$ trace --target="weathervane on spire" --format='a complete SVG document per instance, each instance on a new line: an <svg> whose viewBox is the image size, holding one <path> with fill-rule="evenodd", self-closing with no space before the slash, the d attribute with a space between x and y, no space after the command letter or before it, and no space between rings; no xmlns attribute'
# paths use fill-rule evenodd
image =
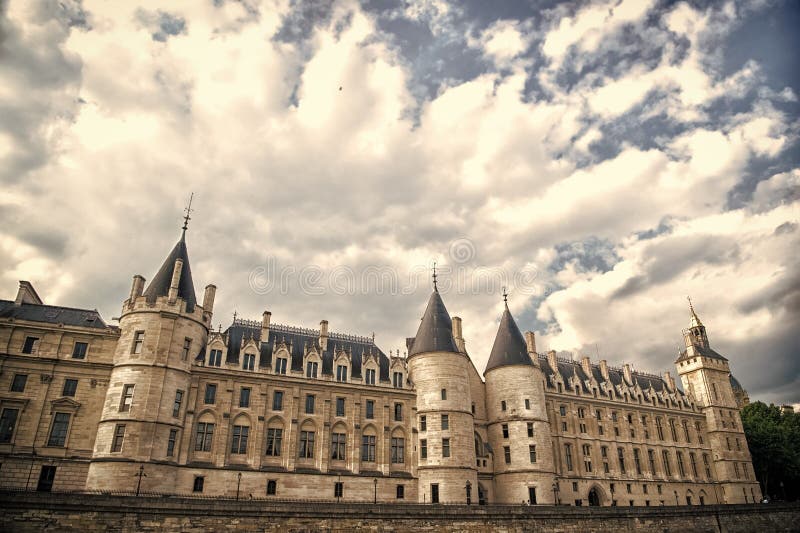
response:
<svg viewBox="0 0 800 533"><path fill-rule="evenodd" d="M193 192L192 192L187 206L185 209L184 223L182 227L184 234L188 228L188 223L191 218L189 214L193 211L191 208L193 197Z"/></svg>
<svg viewBox="0 0 800 533"><path fill-rule="evenodd" d="M507 307L507 302L508 296L507 289L504 285L502 288L502 292L503 300Z"/></svg>
<svg viewBox="0 0 800 533"><path fill-rule="evenodd" d="M436 263L434 260L433 265L433 269L432 267L433 272L432 276L433 280L434 290L436 291L438 290L437 285Z"/></svg>
<svg viewBox="0 0 800 533"><path fill-rule="evenodd" d="M690 296L687 295L687 299L689 303L690 309L693 313L694 312L692 302Z"/></svg>

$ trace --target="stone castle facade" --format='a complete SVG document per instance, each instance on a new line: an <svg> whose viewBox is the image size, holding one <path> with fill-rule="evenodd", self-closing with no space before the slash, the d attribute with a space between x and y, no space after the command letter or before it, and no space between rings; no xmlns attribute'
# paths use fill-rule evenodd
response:
<svg viewBox="0 0 800 533"><path fill-rule="evenodd" d="M656 376L583 358L578 361L536 352L534 333L521 333L506 305L486 369L481 377L466 351L460 318L450 316L435 285L416 336L408 339L408 357L388 356L370 338L332 332L324 320L316 330L275 324L266 310L260 321L235 319L224 332L211 326L216 287L209 284L197 302L184 233L150 283L135 275L129 296L123 304L118 327L106 324L96 311L45 305L29 282L22 282L15 300L0 301L0 487L48 490L136 491L288 499L339 499L344 501L508 503L643 506L757 502L761 498L738 411L747 394L731 376L728 361L710 347L705 327L691 308L689 328L683 332L686 347L676 362L682 390L670 375Z"/></svg>

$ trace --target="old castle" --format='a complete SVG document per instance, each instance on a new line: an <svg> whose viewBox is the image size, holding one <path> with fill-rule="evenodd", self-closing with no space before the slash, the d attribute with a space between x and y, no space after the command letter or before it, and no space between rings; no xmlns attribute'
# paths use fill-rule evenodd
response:
<svg viewBox="0 0 800 533"><path fill-rule="evenodd" d="M643 506L757 502L761 497L738 412L747 395L730 374L728 360L710 347L705 327L691 308L689 328L683 332L686 347L676 362L682 391L668 372L663 377L597 363L537 353L533 332L523 336L506 306L483 378L466 352L460 318L450 316L435 285L415 337L408 339L409 357L388 357L368 338L331 332L324 319L317 330L274 324L267 310L259 321L237 319L223 332L211 328L216 286L206 285L201 304L196 300L184 233L150 283L135 275L117 327L106 324L96 311L45 305L29 282L21 282L16 299L0 301L0 487L46 490L142 491L269 498L338 499L346 501L500 503Z"/></svg>

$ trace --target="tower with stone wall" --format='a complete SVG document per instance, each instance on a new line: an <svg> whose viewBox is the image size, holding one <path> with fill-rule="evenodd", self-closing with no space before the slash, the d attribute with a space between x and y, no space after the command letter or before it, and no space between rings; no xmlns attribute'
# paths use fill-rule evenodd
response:
<svg viewBox="0 0 800 533"><path fill-rule="evenodd" d="M189 436L184 434L187 406L192 405L195 391L191 390L191 370L194 359L205 347L211 320L216 286L206 286L202 307L196 300L185 238L186 228L184 223L183 234L145 290L145 279L138 275L134 276L130 296L123 304L120 320L120 337L114 355L113 367L99 425L86 485L89 490L133 491L141 478L141 490L156 489L162 491L175 485L176 466ZM143 477L137 476L144 464Z"/></svg>
<svg viewBox="0 0 800 533"><path fill-rule="evenodd" d="M488 428L489 440L494 453L495 494L497 503L517 504L524 501L532 504L553 503L554 493L554 461L550 426L545 406L544 378L535 351L533 332L527 332L527 340L522 336L506 303L489 359L484 373L486 390L486 406L489 423Z"/></svg>
<svg viewBox="0 0 800 533"><path fill-rule="evenodd" d="M473 502L477 502L477 471L474 444L474 419L470 408L472 401L470 388L468 355L459 351L453 336L452 321L437 289L434 278L434 287L416 336L410 343L408 362L410 379L416 388L418 424L419 431L417 448L419 501L428 502L466 502L468 498Z"/></svg>

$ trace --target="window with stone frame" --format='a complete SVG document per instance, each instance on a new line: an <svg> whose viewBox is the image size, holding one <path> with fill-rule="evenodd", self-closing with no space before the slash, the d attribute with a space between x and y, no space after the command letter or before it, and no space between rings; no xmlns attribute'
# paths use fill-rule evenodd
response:
<svg viewBox="0 0 800 533"><path fill-rule="evenodd" d="M361 460L365 462L375 462L376 440L375 435L362 435L362 441Z"/></svg>
<svg viewBox="0 0 800 533"><path fill-rule="evenodd" d="M66 443L71 417L70 413L56 412L54 415L47 443L47 446L52 447L64 447Z"/></svg>
<svg viewBox="0 0 800 533"><path fill-rule="evenodd" d="M195 451L209 452L212 448L215 423L199 422L196 429L195 446Z"/></svg>
<svg viewBox="0 0 800 533"><path fill-rule="evenodd" d="M267 428L266 447L265 455L275 457L281 456L281 452L283 432L282 428L274 427Z"/></svg>
<svg viewBox="0 0 800 533"><path fill-rule="evenodd" d="M346 460L346 454L345 456L346 446L346 437L345 433L334 432L336 433L332 433L331 444L331 459L337 461L342 461Z"/></svg>
<svg viewBox="0 0 800 533"><path fill-rule="evenodd" d="M111 451L112 453L121 452L124 440L126 428L125 424L116 424L115 427L112 442Z"/></svg>
<svg viewBox="0 0 800 533"><path fill-rule="evenodd" d="M233 433L230 450L231 454L246 454L249 435L249 426L245 425L234 425L233 429Z"/></svg>
<svg viewBox="0 0 800 533"><path fill-rule="evenodd" d="M124 384L122 390L119 409L120 412L126 412L130 411L132 404L132 400L134 392L135 386L134 384Z"/></svg>
<svg viewBox="0 0 800 533"><path fill-rule="evenodd" d="M4 408L0 417L0 443L8 443L12 442L16 426L19 413L19 409L13 408Z"/></svg>
<svg viewBox="0 0 800 533"><path fill-rule="evenodd" d="M314 453L315 431L300 431L300 440L299 444L298 453L299 458L304 458L308 459L314 457Z"/></svg>
<svg viewBox="0 0 800 533"><path fill-rule="evenodd" d="M405 439L401 437L391 437L391 462L394 464L401 464L405 463Z"/></svg>

